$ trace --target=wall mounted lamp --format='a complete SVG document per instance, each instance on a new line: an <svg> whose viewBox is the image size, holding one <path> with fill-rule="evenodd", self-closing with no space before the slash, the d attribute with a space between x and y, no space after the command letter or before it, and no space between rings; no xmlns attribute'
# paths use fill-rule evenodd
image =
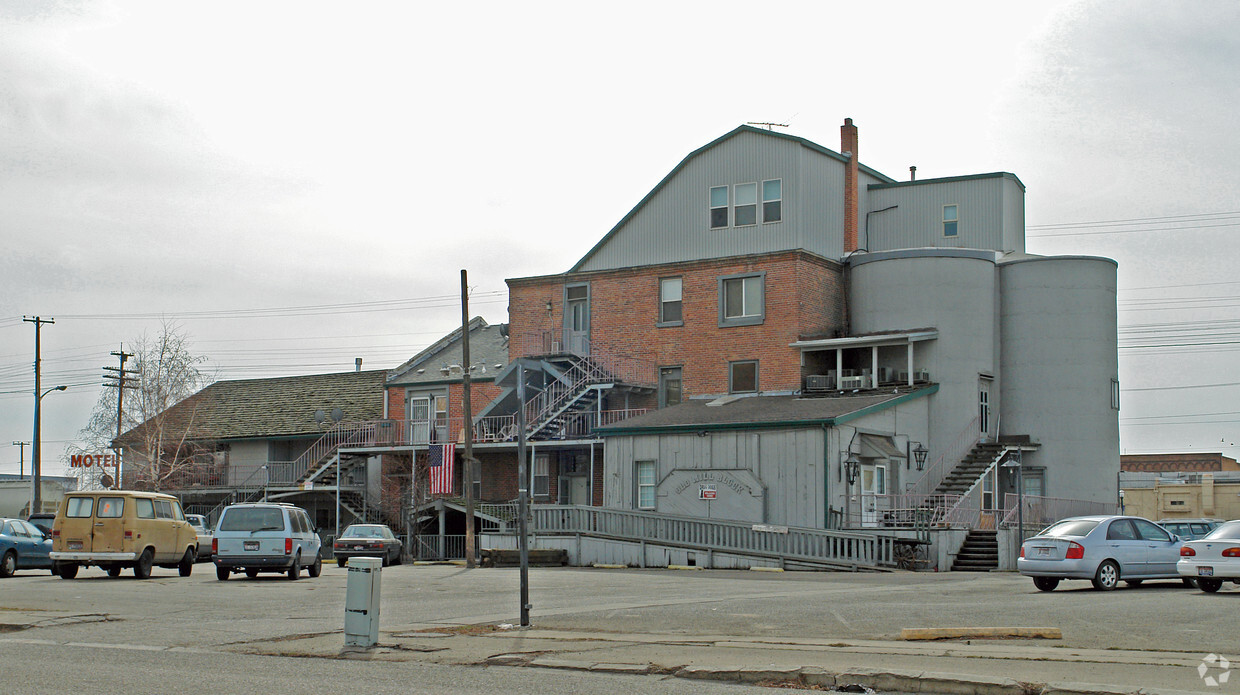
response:
<svg viewBox="0 0 1240 695"><path fill-rule="evenodd" d="M923 472L925 465L929 451L922 443L918 442L916 447L912 451L915 461L917 470Z"/></svg>
<svg viewBox="0 0 1240 695"><path fill-rule="evenodd" d="M855 454L849 451L849 456L843 463L848 486L852 486L856 481L859 474L860 461Z"/></svg>

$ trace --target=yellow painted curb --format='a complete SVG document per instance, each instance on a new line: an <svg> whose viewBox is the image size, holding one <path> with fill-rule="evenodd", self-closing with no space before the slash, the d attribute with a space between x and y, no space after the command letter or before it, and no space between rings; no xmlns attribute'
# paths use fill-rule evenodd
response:
<svg viewBox="0 0 1240 695"><path fill-rule="evenodd" d="M1047 627L956 627L952 628L902 628L901 639L906 640L974 639L1032 638L1045 639L1062 639L1062 633L1059 628Z"/></svg>
<svg viewBox="0 0 1240 695"><path fill-rule="evenodd" d="M613 564L595 563L591 565L593 568L606 569L626 569L628 565L620 564Z"/></svg>
<svg viewBox="0 0 1240 695"><path fill-rule="evenodd" d="M782 572L786 571L782 568L776 567L750 567L748 570L758 572Z"/></svg>
<svg viewBox="0 0 1240 695"><path fill-rule="evenodd" d="M703 569L699 566L681 565L669 565L668 568L670 570L699 570Z"/></svg>

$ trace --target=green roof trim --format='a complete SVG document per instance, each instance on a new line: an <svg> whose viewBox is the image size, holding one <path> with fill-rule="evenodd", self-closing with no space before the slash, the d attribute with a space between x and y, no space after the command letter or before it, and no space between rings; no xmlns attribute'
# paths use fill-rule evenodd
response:
<svg viewBox="0 0 1240 695"><path fill-rule="evenodd" d="M643 427L632 427L612 426L595 430L595 434L601 437L647 434L668 434L682 432L788 429L802 429L826 426L837 426L865 416L891 408L917 398L926 397L935 393L940 389L938 383L928 386L880 403L862 408L836 417L799 420L777 420L762 422L687 424Z"/></svg>
<svg viewBox="0 0 1240 695"><path fill-rule="evenodd" d="M1003 178L1011 180L1020 186L1022 193L1026 190L1025 186L1016 175L1008 172L994 172L988 173L915 180L911 181L901 181L867 185L867 190L879 190L924 185L961 182L994 178Z"/></svg>
<svg viewBox="0 0 1240 695"><path fill-rule="evenodd" d="M847 162L849 158L805 138L746 125L742 125L693 151L684 158L601 239L567 272L572 273L576 272L622 228L694 158L712 148L742 133L751 133L783 139L797 143L809 149L842 162ZM894 179L859 163L859 170L873 177L895 183Z"/></svg>

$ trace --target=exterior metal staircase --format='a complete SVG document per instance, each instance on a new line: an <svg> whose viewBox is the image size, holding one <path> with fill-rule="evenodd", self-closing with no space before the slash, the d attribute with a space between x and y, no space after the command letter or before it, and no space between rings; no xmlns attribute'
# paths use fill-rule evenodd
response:
<svg viewBox="0 0 1240 695"><path fill-rule="evenodd" d="M543 373L549 377L547 384L525 402L526 436L532 439L554 439L586 434L573 425L600 402L604 390L621 384L636 389L652 389L653 385L641 384L631 377L627 379L620 374L621 369L604 358L596 356L586 357L570 354L547 356L542 359Z"/></svg>
<svg viewBox="0 0 1240 695"><path fill-rule="evenodd" d="M939 484L933 493L937 495L948 494L963 495L975 484L980 476L995 463L998 458L1004 455L1008 447L1004 444L989 440L975 445L963 459L951 471Z"/></svg>

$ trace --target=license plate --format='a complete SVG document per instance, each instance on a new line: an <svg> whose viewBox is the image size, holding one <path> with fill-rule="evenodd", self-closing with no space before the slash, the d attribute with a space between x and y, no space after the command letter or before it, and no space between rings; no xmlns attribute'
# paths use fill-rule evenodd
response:
<svg viewBox="0 0 1240 695"><path fill-rule="evenodd" d="M1050 557L1052 548L1047 547L1037 547L1037 557Z"/></svg>
<svg viewBox="0 0 1240 695"><path fill-rule="evenodd" d="M243 546L245 551L255 551L259 550L259 545L260 545L258 541L244 541Z"/></svg>
<svg viewBox="0 0 1240 695"><path fill-rule="evenodd" d="M354 551L355 550L362 550L366 547L361 545L360 545L357 545L353 546Z"/></svg>
<svg viewBox="0 0 1240 695"><path fill-rule="evenodd" d="M1198 576L1213 576L1213 568L1209 566L1202 566L1198 568Z"/></svg>
<svg viewBox="0 0 1240 695"><path fill-rule="evenodd" d="M68 550L82 550L83 546L82 541L68 541Z"/></svg>

